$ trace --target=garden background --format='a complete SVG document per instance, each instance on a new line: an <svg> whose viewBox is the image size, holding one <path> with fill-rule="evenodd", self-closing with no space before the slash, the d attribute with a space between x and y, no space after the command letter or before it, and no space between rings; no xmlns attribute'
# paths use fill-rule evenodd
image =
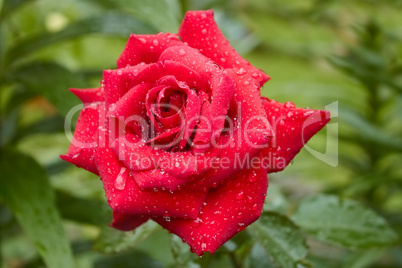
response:
<svg viewBox="0 0 402 268"><path fill-rule="evenodd" d="M402 227L402 0L294 0L290 1L272 0L205 1L187 0L79 0L0 0L0 267L215 267L402 267L402 248L399 243ZM262 218L224 245L213 255L207 253L201 259L190 252L187 245L155 224L148 223L136 231L124 233L108 228L111 216L99 178L60 160L59 155L65 153L69 145L64 129L65 115L80 101L67 90L71 87L99 87L103 69L115 68L115 61L122 51L130 33L155 34L162 31L176 33L186 10L212 9L219 26L234 47L249 61L273 77L262 89L263 95L281 102L292 101L297 106L331 110L333 117L329 125L309 142L310 149L304 149L284 172L270 175L270 184Z"/></svg>

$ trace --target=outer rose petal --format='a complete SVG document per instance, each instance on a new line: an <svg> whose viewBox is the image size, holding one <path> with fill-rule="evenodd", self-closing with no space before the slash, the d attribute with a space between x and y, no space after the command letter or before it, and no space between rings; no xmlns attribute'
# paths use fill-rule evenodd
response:
<svg viewBox="0 0 402 268"><path fill-rule="evenodd" d="M175 233L185 241L197 255L201 255L207 251L213 252L228 240L259 218L262 210L268 185L268 180L265 169L262 168L254 170L245 170L235 175L231 180L219 187L209 192L201 212L196 220L186 220L174 219L168 222L160 218L155 219L158 223L171 232Z"/></svg>
<svg viewBox="0 0 402 268"><path fill-rule="evenodd" d="M95 157L95 161L102 179L109 204L113 211L124 213L122 214L157 216L163 217L163 216L195 219L202 206L206 193L199 191L189 191L184 188L173 192L154 189L157 191L151 190L141 190L128 170L115 156L110 149L104 148L99 148L96 153Z"/></svg>
<svg viewBox="0 0 402 268"><path fill-rule="evenodd" d="M168 47L173 46L182 45L182 43L179 39L177 35L168 33L161 33L157 35L137 35L131 34L129 39L122 53L117 61L117 68L124 68L128 66L134 66L138 64L143 62L148 63L155 63L158 59L161 53Z"/></svg>
<svg viewBox="0 0 402 268"><path fill-rule="evenodd" d="M73 140L66 155L60 155L61 159L62 159L96 174L98 174L97 168L94 162L94 154L98 146L100 134L99 133L99 128L100 122L103 123L104 118L104 103L94 103L87 106L81 111L77 121L76 128L74 133Z"/></svg>
<svg viewBox="0 0 402 268"><path fill-rule="evenodd" d="M268 171L269 173L283 170L313 135L326 125L330 120L330 115L328 111L312 110L297 108L296 109L292 103L283 104L266 98L262 98L263 105L267 113L268 119L274 131L274 136L271 140L268 147L263 150L264 158L272 164Z"/></svg>
<svg viewBox="0 0 402 268"><path fill-rule="evenodd" d="M199 49L202 54L213 60L223 67L238 70L242 68L247 72L249 72L262 85L271 78L260 70L256 68L238 54L229 43L216 24L213 17L213 13L212 9L207 11L191 11L187 12L179 29L179 36L182 38L183 42L187 42L191 47Z"/></svg>
<svg viewBox="0 0 402 268"><path fill-rule="evenodd" d="M100 88L79 89L74 88L70 88L70 91L80 99L84 104L96 102L104 102L104 92L103 87L98 87Z"/></svg>
<svg viewBox="0 0 402 268"><path fill-rule="evenodd" d="M123 231L129 231L134 229L138 227L147 221L150 218L146 217L140 216L121 213L119 212L113 211L113 220L110 226L116 229Z"/></svg>

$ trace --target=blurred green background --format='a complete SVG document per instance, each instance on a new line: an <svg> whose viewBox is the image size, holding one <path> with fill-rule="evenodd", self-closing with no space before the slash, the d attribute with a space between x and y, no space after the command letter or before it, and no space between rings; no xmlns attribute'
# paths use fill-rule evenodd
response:
<svg viewBox="0 0 402 268"><path fill-rule="evenodd" d="M294 0L290 1L272 0L205 1L187 0L79 0L0 0L0 260L1 267L160 267L402 267L402 248L399 243L402 227L402 0ZM106 227L111 219L99 178L60 160L57 155L66 153L69 143L64 132L64 118L79 101L68 91L69 87L99 87L103 69L115 68L115 62L122 51L130 33L153 34L163 31L176 33L186 10L212 9L219 26L235 48L247 59L272 77L262 90L263 95L281 102L292 101L297 106L331 110L333 117L328 128L322 131L309 142L310 150L303 150L285 171L270 176L270 185L262 219L227 243L213 255L206 254L201 258L196 258L180 240L153 224L148 224L135 232L122 233ZM318 159L312 154L311 149L323 153Z"/></svg>

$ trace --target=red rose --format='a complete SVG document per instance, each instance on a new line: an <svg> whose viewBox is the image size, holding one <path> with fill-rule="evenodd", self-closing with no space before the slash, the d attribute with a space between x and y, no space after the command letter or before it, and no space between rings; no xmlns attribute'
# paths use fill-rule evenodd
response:
<svg viewBox="0 0 402 268"><path fill-rule="evenodd" d="M117 70L105 70L101 88L80 90L71 89L85 104L78 120L72 143L66 155L60 156L65 160L101 176L114 219L111 225L119 230L131 230L151 219L182 238L198 256L207 251L213 252L230 238L256 220L261 214L268 185L267 173L282 170L309 139L329 121L329 114L325 112L295 108L292 103L281 104L261 97L260 88L269 78L266 74L252 66L233 49L218 28L214 20L212 11L187 12L178 34L131 35L123 52L117 62Z"/></svg>

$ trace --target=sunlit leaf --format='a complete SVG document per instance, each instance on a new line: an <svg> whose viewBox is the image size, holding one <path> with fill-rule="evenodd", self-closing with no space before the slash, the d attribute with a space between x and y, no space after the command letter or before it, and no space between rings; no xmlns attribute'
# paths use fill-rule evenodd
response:
<svg viewBox="0 0 402 268"><path fill-rule="evenodd" d="M161 230L161 228L158 224L153 221L149 220L149 221L136 228L134 231L125 232L114 229L110 227L104 227L101 231L101 233L96 242L95 247L98 250L105 253L121 252L133 248L146 239L157 232Z"/></svg>
<svg viewBox="0 0 402 268"><path fill-rule="evenodd" d="M0 177L0 198L13 212L19 223L25 232L33 242L37 250L44 260L48 267L73 267L73 260L71 250L69 246L67 238L64 232L61 219L54 204L54 197L52 189L49 184L46 174L42 167L31 158L22 154L12 151L3 151L0 157L0 169L2 174Z"/></svg>
<svg viewBox="0 0 402 268"><path fill-rule="evenodd" d="M319 240L349 248L366 249L376 247L392 245L397 239L397 235L388 225L384 219L371 210L362 206L356 202L351 200L341 199L337 196L319 195L302 201L292 218L304 230Z"/></svg>
<svg viewBox="0 0 402 268"><path fill-rule="evenodd" d="M305 243L305 240L299 228L287 217L274 212L264 212L259 220L249 227L252 233L265 249L281 267L288 268L292 268L301 263L307 254L307 247Z"/></svg>

